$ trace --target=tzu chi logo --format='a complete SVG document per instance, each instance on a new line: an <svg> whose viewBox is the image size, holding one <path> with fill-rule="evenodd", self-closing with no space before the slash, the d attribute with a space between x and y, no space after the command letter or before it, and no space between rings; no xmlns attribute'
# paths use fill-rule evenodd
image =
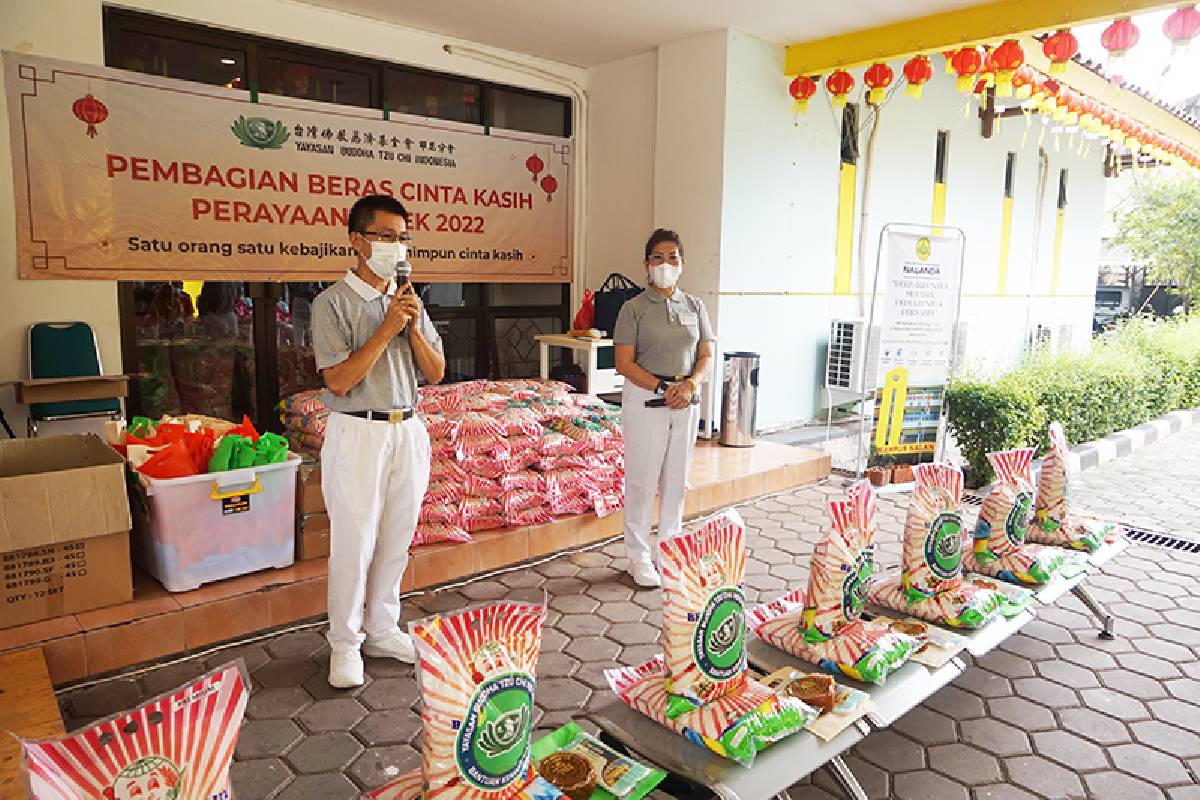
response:
<svg viewBox="0 0 1200 800"><path fill-rule="evenodd" d="M272 121L262 117L255 117L247 118L240 116L231 126L231 130L238 139L242 145L259 149L280 149L285 142L290 138L290 134L281 121Z"/></svg>
<svg viewBox="0 0 1200 800"><path fill-rule="evenodd" d="M177 800L179 797L182 772L175 764L160 756L148 756L140 759L128 765L117 774L110 787L104 790L103 795L104 800Z"/></svg>

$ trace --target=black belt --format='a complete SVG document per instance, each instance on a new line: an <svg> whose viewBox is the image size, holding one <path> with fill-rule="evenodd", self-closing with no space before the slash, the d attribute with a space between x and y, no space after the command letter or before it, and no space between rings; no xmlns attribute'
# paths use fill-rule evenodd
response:
<svg viewBox="0 0 1200 800"><path fill-rule="evenodd" d="M415 412L412 407L386 411L377 411L373 410L363 411L354 411L340 412L355 417L365 419L372 421L379 421L393 423L400 423L409 420L414 416Z"/></svg>
<svg viewBox="0 0 1200 800"><path fill-rule="evenodd" d="M650 373L657 379L671 383L681 382L681 381L690 377L686 375L661 375Z"/></svg>

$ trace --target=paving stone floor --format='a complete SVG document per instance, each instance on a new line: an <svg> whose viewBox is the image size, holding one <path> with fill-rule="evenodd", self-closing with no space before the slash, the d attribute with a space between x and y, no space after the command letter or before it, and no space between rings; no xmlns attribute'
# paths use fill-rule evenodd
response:
<svg viewBox="0 0 1200 800"><path fill-rule="evenodd" d="M1093 591L1118 617L1116 641L1097 640L1093 623L1073 596L1041 611L1035 621L896 724L862 741L846 758L871 797L909 800L1059 798L1200 800L1200 556L1136 545L1092 580ZM416 691L412 667L368 658L369 682L359 690L333 691L325 681L329 652L317 626L63 694L60 701L70 728L131 705L237 656L243 658L255 681L232 773L238 799L350 798L418 765ZM406 618L502 598L540 601L545 591L551 608L538 671L538 729L543 733L612 699L601 672L609 667L640 663L658 651L659 591L638 591L623 573L618 543L454 588L413 598L406 606ZM1200 538L1200 429L1194 429L1082 475L1074 495L1079 503L1137 525ZM749 599L771 597L806 580L806 564L824 523L823 502L841 491L841 482L831 481L742 506L750 530ZM881 562L897 561L906 495L881 498ZM832 779L822 771L794 788L793 799L839 797Z"/></svg>

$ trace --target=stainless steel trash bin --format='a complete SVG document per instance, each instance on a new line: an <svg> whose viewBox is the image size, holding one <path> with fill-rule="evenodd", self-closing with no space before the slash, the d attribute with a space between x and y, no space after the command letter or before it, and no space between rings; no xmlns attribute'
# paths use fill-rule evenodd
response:
<svg viewBox="0 0 1200 800"><path fill-rule="evenodd" d="M759 366L760 357L757 352L724 352L722 405L719 443L726 446L739 447L754 447Z"/></svg>

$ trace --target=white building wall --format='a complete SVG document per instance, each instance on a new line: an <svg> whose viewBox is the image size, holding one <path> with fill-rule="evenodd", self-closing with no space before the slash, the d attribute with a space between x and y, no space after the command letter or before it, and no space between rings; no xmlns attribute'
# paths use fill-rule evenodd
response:
<svg viewBox="0 0 1200 800"><path fill-rule="evenodd" d="M221 28L227 28L278 39L521 87L569 95L562 84L515 67L499 66L443 51L444 44L472 45L463 41L287 0L257 0L251 4L237 0L122 0L121 7ZM106 372L122 371L116 284L110 281L18 281L14 237L0 234L0 382L27 375L26 329L34 322L49 320L86 320L95 328ZM5 0L0 5L0 48L93 64L103 64L102 0ZM0 215L0 231L12 231L15 225L7 111L0 96ZM587 77L586 70L488 47L484 50L582 85ZM10 391L0 392L0 405L16 428L25 425L24 407L15 405ZM68 432L66 424L58 424L54 432Z"/></svg>
<svg viewBox="0 0 1200 800"><path fill-rule="evenodd" d="M1022 352L1028 307L1031 325L1073 326L1072 345L1085 347L1089 336L1105 187L1099 146L1086 159L1069 151L1065 136L1056 151L1051 134L1042 142L1050 161L1038 264L1032 272L1040 123L1035 119L1027 137L1024 118L1001 120L994 138L982 139L975 103L964 118L964 99L935 56L935 75L918 102L898 88L882 110L867 209L867 277L870 284L880 228L887 222L931 222L936 135L940 128L950 132L946 224L961 227L967 236L962 313L967 325L967 360L982 368L1011 363ZM825 349L830 318L858 316L858 296L833 296L834 242L838 184L840 111L835 113L823 88L810 103L807 114L793 115L782 70L783 48L734 31L730 37L727 84L723 226L719 338L724 349L753 350L762 353L758 424L764 428L815 418L820 413ZM1000 232L1006 155L1017 152L1012 232L1006 293L998 294ZM1070 172L1058 295L1050 296L1058 174L1064 166ZM871 116L860 112L861 142L864 158ZM856 223L853 292L859 291ZM858 198L862 202L864 171L860 157ZM850 99L862 101L861 71L855 71L860 84ZM900 77L902 62L890 65Z"/></svg>

